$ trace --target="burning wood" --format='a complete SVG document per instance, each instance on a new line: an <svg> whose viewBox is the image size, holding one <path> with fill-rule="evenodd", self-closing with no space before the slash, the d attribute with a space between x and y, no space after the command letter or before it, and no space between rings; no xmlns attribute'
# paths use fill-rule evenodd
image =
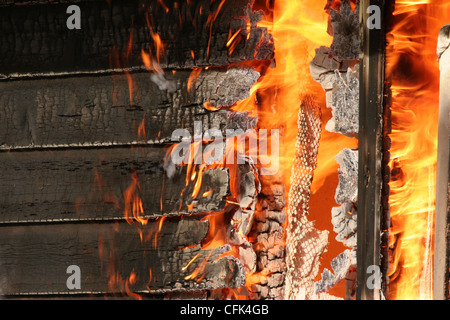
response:
<svg viewBox="0 0 450 320"><path fill-rule="evenodd" d="M333 132L337 132L347 136L357 136L359 127L359 74L358 65L356 65L354 69L348 69L345 75L346 79L344 80L343 75L336 71L335 74L335 82L333 83L333 87L331 91L331 106L333 118L326 124L326 130Z"/></svg>
<svg viewBox="0 0 450 320"><path fill-rule="evenodd" d="M321 276L321 280L317 281L315 284L315 294L325 292L337 284L337 283L346 278L350 268L356 266L356 250L349 250L347 249L331 261L331 264L333 272L325 268Z"/></svg>
<svg viewBox="0 0 450 320"><path fill-rule="evenodd" d="M138 299L142 293L166 293L207 290L244 287L246 275L256 274L259 262L253 244L249 240L261 187L256 158L250 157L239 163L209 163L216 150L211 148L216 141L255 132L257 110L229 110L243 99L255 100L255 86L261 74L254 69L258 60L258 71L267 69L274 55L274 40L265 27L260 27L262 11L252 12L253 1L139 1L79 2L82 13L79 29L69 31L64 26L67 2L5 2L0 0L1 13L0 40L2 44L0 110L0 157L3 163L0 202L2 233L0 241L0 271L3 295L59 294L124 294ZM262 242L270 251L267 278L271 297L279 296L284 281L282 239L283 227L272 219L268 227L276 232ZM50 274L66 269L62 256L66 257L83 272L81 288L74 291L66 285L66 272L50 279ZM182 143L189 145L188 162L176 163L172 157ZM281 209L285 204L283 195L277 194L275 204ZM18 273L13 270L20 260L27 264ZM53 266L46 269L49 260Z"/></svg>
<svg viewBox="0 0 450 320"><path fill-rule="evenodd" d="M209 112L202 106L209 101L217 108L230 106L237 101L247 97L251 88L259 77L259 73L250 69L232 68L228 70L204 70L190 85L191 71L183 71L167 74L166 78L174 87L172 92L166 89L161 90L151 81L147 73L132 74L132 88L128 86L128 75L100 76L93 76L77 78L28 80L0 83L0 112L1 116L0 143L2 149L81 146L104 146L142 143L159 144L171 141L174 130L182 128L192 131L195 121L201 122L205 130L209 127L220 129L225 136L226 129L240 129L247 131L255 126L256 119L246 113ZM141 127L145 130L145 134L139 131ZM187 90L189 84L192 90Z"/></svg>
<svg viewBox="0 0 450 320"><path fill-rule="evenodd" d="M359 72L358 68L359 46L359 1L343 0L345 1L328 1L325 9L329 15L328 28L328 33L334 37L330 48L323 46L317 49L314 59L310 63L310 72L314 80L321 85L326 94L326 106L331 109L332 116L324 128L329 132L338 133L348 137L358 137L359 125ZM357 182L358 172L358 151L345 148L335 156L336 161L340 166L338 173L339 182L335 194L335 201L342 206L331 208L333 229L337 233L336 240L354 249L356 245L356 211L353 203L357 200L358 186ZM322 274L322 280L316 282L315 293L309 293L309 297L313 297L317 299L328 298L326 299L336 298L326 293L326 291L345 278L350 269L350 263L334 274L325 268ZM344 251L330 263L333 265L343 257Z"/></svg>
<svg viewBox="0 0 450 320"><path fill-rule="evenodd" d="M351 248L356 246L357 217L356 212L354 205L350 202L345 202L339 207L332 207L332 217L331 221L333 225L333 230L337 233L336 240Z"/></svg>
<svg viewBox="0 0 450 320"><path fill-rule="evenodd" d="M105 72L117 69L143 69L141 50L151 51L153 57L158 58L161 68L189 68L214 65L223 66L235 62L255 60L271 60L273 56L273 40L266 28L255 26L261 17L261 13L253 12L248 0L214 2L203 0L193 2L165 1L165 6L152 0L132 0L125 3L121 1L91 1L77 3L81 11L81 29L74 31L66 27L66 0L56 3L37 1L27 2L25 6L22 1L6 2L2 1L0 19L3 23L0 30L0 40L2 47L1 73L5 77L60 74L68 73ZM235 32L241 28L241 36L231 52L226 45L228 40L226 35L231 31ZM110 52L116 52L117 60L110 64ZM45 9L36 10L37 6Z"/></svg>
<svg viewBox="0 0 450 320"><path fill-rule="evenodd" d="M328 51L328 47L322 47L316 50L316 55L310 64L310 68L311 74L316 81L320 83L326 94L327 107L332 108L332 119L330 119L326 126L326 131L340 133L347 136L353 136L357 137L359 126L359 68L354 60L347 60L336 57L330 58L326 55Z"/></svg>
<svg viewBox="0 0 450 320"><path fill-rule="evenodd" d="M233 256L223 256L230 248L226 246L214 249L202 250L199 244L208 231L208 222L189 219L181 219L167 219L158 234L158 221L140 227L142 239L134 226L124 223L109 223L89 224L14 226L5 227L0 235L0 270L2 287L0 293L4 295L45 294L73 293L78 294L127 294L126 290L140 293L151 292L156 293L229 287L239 287L243 285L244 277L243 270L239 262ZM70 290L66 285L67 274L66 270L71 265L77 265L82 272L80 290ZM158 238L158 247L154 247L154 238ZM22 262L17 269L17 258Z"/></svg>
<svg viewBox="0 0 450 320"><path fill-rule="evenodd" d="M355 10L352 9L350 0L342 0L340 6L339 12L331 8L330 11L331 23L333 34L333 42L330 48L330 56L337 56L346 59L358 59L360 47L359 44L359 1L356 1L356 6Z"/></svg>
<svg viewBox="0 0 450 320"><path fill-rule="evenodd" d="M258 200L254 217L254 222L248 237L252 242L257 258L257 264L255 272L249 275L247 279L248 287L251 299L282 299L284 294L285 277L286 273L285 252L285 226L286 222L285 195L285 187L282 183L282 176L280 174L273 176L260 176L261 186L261 192L258 196Z"/></svg>
<svg viewBox="0 0 450 320"><path fill-rule="evenodd" d="M336 156L336 160L340 167L338 171L339 178L339 182L338 186L336 190L335 197L336 203L341 204L345 202L351 202L355 203L357 201L358 185L358 151L345 148Z"/></svg>
<svg viewBox="0 0 450 320"><path fill-rule="evenodd" d="M230 243L240 244L248 234L252 226L257 200L257 196L261 189L258 179L258 175L256 167L249 163L243 165L239 165L238 181L239 187L238 199L239 207L234 214L232 218L234 222L230 230Z"/></svg>
<svg viewBox="0 0 450 320"><path fill-rule="evenodd" d="M81 2L82 28L69 35L59 24L65 21L61 8L68 2L16 1L7 3L0 1L0 41L4 58L0 63L3 80L0 84L0 144L3 167L0 206L4 233L0 233L0 275L7 275L1 280L6 295L64 293L103 294L125 294L138 298L141 293L197 292L188 297L216 297L219 291L209 291L208 295L198 294L199 290L246 287L251 298L292 299L327 297L323 292L345 277L354 260L348 250L332 261L333 273L325 269L322 282L314 283L320 268L319 261L328 244L328 232L318 230L308 218L311 182L316 165L321 123L320 111L313 98L298 89L279 99L293 87L307 86L307 81L298 81L303 71L291 74L294 80L285 78L292 70L291 61L300 61L305 57L279 56L271 84L259 82L260 73L240 63L261 60L257 70L265 70L274 56L274 39L263 26L262 12L252 12L253 1L136 1ZM331 23L335 37L330 49L323 47L318 50L312 66L327 95L334 116L327 129L346 135L357 136L357 68L353 69L359 44L354 28L358 7L353 12L349 1L343 0L339 12L331 10ZM251 131L257 126L256 114L269 118L276 114L274 123L258 122L258 128L288 128L293 118L294 130L285 133L296 141L295 152L286 152L280 157L295 158L291 177L261 177L257 160L246 156L244 163L211 163L213 142ZM342 207L333 211L333 223L339 239L351 247L355 240L354 215L349 217L349 203L356 200L355 151L346 150L338 156L340 181L335 197ZM49 274L65 269L61 251L83 270L82 290L73 293L64 286L67 273L50 280ZM188 146L189 152L179 157L189 161L176 164L173 157L180 146ZM288 104L294 104L298 119L278 109L288 109ZM20 259L27 265L16 274L12 269ZM209 129L217 129L222 136L217 140ZM55 261L48 271L44 268L48 260ZM8 34L14 34L22 30L14 42ZM295 101L301 96L303 100L299 109ZM291 163L282 172L291 174ZM98 224L82 223L94 219Z"/></svg>
<svg viewBox="0 0 450 320"><path fill-rule="evenodd" d="M229 191L229 174L227 169L220 168L203 171L202 179L196 197L193 193L197 179L190 181L186 186L186 167L178 167L172 178L167 177L162 162L166 153L162 148L116 148L112 149L75 150L69 151L60 150L41 152L14 152L1 154L3 165L0 170L4 178L0 182L2 193L0 204L2 213L1 222L62 221L98 220L123 219L125 200L123 194L132 181L131 174L135 174L139 180L143 211L142 217L147 218L204 212L219 211L224 209ZM202 195L211 190L210 194Z"/></svg>

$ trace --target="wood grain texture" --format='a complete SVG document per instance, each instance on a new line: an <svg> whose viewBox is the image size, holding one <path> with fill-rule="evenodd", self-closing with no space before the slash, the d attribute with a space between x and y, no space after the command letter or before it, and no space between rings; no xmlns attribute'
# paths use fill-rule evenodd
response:
<svg viewBox="0 0 450 320"><path fill-rule="evenodd" d="M94 76L0 82L0 149L49 147L126 145L135 143L158 144L171 141L173 131L185 127L193 135L194 121L201 122L201 132L211 128L222 130L224 136L226 129L241 129L245 131L256 126L256 118L240 112L220 111L208 111L202 105L207 102L216 107L231 105L237 101L247 98L251 88L259 78L259 74L251 69L234 68L227 70L205 70L193 81L189 81L191 71L181 71L174 74L170 73L159 79L152 79L149 72L108 76ZM130 78L132 84L130 89L129 82Z"/></svg>
<svg viewBox="0 0 450 320"><path fill-rule="evenodd" d="M251 11L249 0L209 1L211 0L182 1L168 0L163 1L149 0L98 0L94 1L26 1L0 1L0 26L0 72L3 77L8 77L80 72L95 72L125 68L140 68L144 66L140 50L151 51L156 61L157 44L154 38L158 35L164 46L164 50L160 50L159 64L163 68L186 68L210 65L223 66L235 62L254 60L272 60L274 55L273 39L266 29L255 26L261 17L261 13ZM65 12L70 3L78 5L81 11L81 29L69 30L65 24L70 15ZM226 46L231 33L239 33L234 51L230 52L231 45Z"/></svg>
<svg viewBox="0 0 450 320"><path fill-rule="evenodd" d="M0 153L0 210L0 223L16 223L60 221L123 220L126 212L133 212L132 201L134 197L142 199L142 209L137 216L145 218L192 214L203 212L214 212L223 210L229 190L229 174L227 169L212 169L204 171L198 195L193 198L193 191L196 180L190 181L186 187L186 167L177 167L169 179L164 171L164 158L167 152L162 148L123 148L37 151ZM212 191L205 198L202 193Z"/></svg>
<svg viewBox="0 0 450 320"><path fill-rule="evenodd" d="M200 244L208 229L208 221L173 218L164 220L159 233L159 222L155 221L139 228L125 223L53 224L25 226L0 226L0 295L93 294L99 293L160 292L238 287L243 285L243 274L239 262L231 256L219 257L220 254L229 250L229 246L203 250ZM67 268L72 265L80 267L80 289L68 289L66 282L73 272L67 274ZM190 277L197 268L199 275Z"/></svg>

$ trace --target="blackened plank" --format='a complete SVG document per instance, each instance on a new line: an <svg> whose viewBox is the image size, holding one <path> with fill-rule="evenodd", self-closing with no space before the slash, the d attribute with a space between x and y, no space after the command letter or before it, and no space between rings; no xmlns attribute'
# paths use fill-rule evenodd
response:
<svg viewBox="0 0 450 320"><path fill-rule="evenodd" d="M249 0L212 1L208 0L184 1L166 0L162 1L150 0L103 0L74 2L32 1L25 3L21 1L2 1L0 13L0 72L4 77L28 75L38 75L71 72L95 72L121 68L143 68L141 51L151 52L156 61L157 56L156 33L164 45L164 50L159 50L159 63L162 68L184 68L211 65L222 66L234 62L274 59L273 37L267 33L267 29L255 26L261 17L261 13L251 11ZM65 12L70 4L76 4L81 10L81 29L68 30L66 22L70 15ZM233 33L239 33L232 44L226 44ZM230 48L236 46L232 53Z"/></svg>
<svg viewBox="0 0 450 320"><path fill-rule="evenodd" d="M166 152L163 148L141 147L135 148L90 149L36 151L0 153L0 223L18 223L50 221L99 220L124 219L126 215L133 217L133 199L142 199L142 211L138 205L136 217L148 218L219 211L224 208L229 190L229 171L223 168L204 170L201 182L201 186L197 195L192 194L199 175L193 180L189 179L186 187L186 166L176 167L169 178L164 169L164 163ZM202 196L211 190L210 194Z"/></svg>
<svg viewBox="0 0 450 320"><path fill-rule="evenodd" d="M182 71L160 75L156 79L154 74L144 73L122 74L103 76L89 76L0 82L0 149L48 147L126 145L136 143L158 144L171 141L173 131L184 127L193 135L194 121L200 122L202 132L209 128L220 129L224 136L226 129L250 129L256 125L256 118L245 113L222 111L207 111L202 104L207 103L217 108L231 105L237 101L247 98L250 90L259 77L259 73L249 68L232 68L228 70L223 69L205 70L195 76L191 76L191 71Z"/></svg>
<svg viewBox="0 0 450 320"><path fill-rule="evenodd" d="M240 287L243 283L242 268L237 260L228 256L219 259L219 255L228 250L230 246L224 246L217 249L201 249L200 243L207 233L209 225L207 221L173 218L162 221L154 221L138 228L123 222L76 224L56 224L21 226L0 226L0 295L91 294L101 293L162 292L198 289L214 289L222 287ZM67 281L74 271L67 273L68 266L79 266L80 276L80 288L68 288Z"/></svg>
<svg viewBox="0 0 450 320"><path fill-rule="evenodd" d="M381 29L369 29L364 22L360 24L361 45L360 60L360 95L359 122L358 171L357 232L357 268L356 299L361 300L381 300L384 293L381 289L374 286L366 286L372 274L366 270L370 267L381 265L381 219L381 214L383 205L381 199L382 178L383 112L383 104L385 45L384 13L382 14ZM368 21L370 14L365 10L371 5L380 6L382 12L388 9L387 1L363 0L360 4L360 21Z"/></svg>

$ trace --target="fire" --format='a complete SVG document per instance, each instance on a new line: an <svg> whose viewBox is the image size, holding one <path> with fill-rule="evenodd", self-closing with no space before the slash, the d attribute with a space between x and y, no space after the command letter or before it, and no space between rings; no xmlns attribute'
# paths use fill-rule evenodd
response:
<svg viewBox="0 0 450 320"><path fill-rule="evenodd" d="M310 75L309 64L315 54L315 49L321 46L330 46L332 39L327 32L328 22L328 15L324 8L326 3L311 0L305 1L280 0L274 2L275 7L271 10L266 18L259 22L258 26L267 27L274 39L276 67L265 70L257 84L253 87L249 98L234 105L232 110L245 111L252 111L258 114L259 128L283 128L282 139L282 144L279 156L286 190L289 190L292 162L294 156L297 132L297 116L299 107L305 94L313 95L316 100L323 108L324 125L331 114L330 110L325 109L325 96L321 87L313 81ZM334 133L327 132L323 129L318 154L318 165L314 175L311 200L323 203L324 201L315 199L313 195L322 196L318 191L324 186L326 179L331 176L337 177L337 165L334 157L344 148L357 148L357 140ZM334 201L319 207L311 207L310 212L311 219L323 219L324 210L331 211L331 207L335 205ZM249 289L252 284L269 275L266 271L262 271L246 275L246 285ZM330 260L344 250L340 247L333 251ZM332 188L326 188L332 200L337 185ZM248 23L246 29L250 31ZM331 223L327 221L319 224Z"/></svg>
<svg viewBox="0 0 450 320"><path fill-rule="evenodd" d="M198 253L188 262L189 263L185 265L181 270L183 271L187 270L188 267L199 257L200 253Z"/></svg>
<svg viewBox="0 0 450 320"><path fill-rule="evenodd" d="M206 198L207 197L214 191L211 189L207 191L202 194L202 197Z"/></svg>
<svg viewBox="0 0 450 320"><path fill-rule="evenodd" d="M231 55L241 40L240 31L241 33L242 28L239 28L232 36L231 33L231 28L230 30L228 40L226 44L226 45L229 49L228 51L228 55L232 56Z"/></svg>
<svg viewBox="0 0 450 320"><path fill-rule="evenodd" d="M145 114L138 128L138 138L140 139L144 139L146 138L145 123Z"/></svg>
<svg viewBox="0 0 450 320"><path fill-rule="evenodd" d="M195 68L192 70L190 75L188 79L187 86L187 92L190 92L195 84L196 80L202 71L203 69L203 67L198 67L200 68Z"/></svg>
<svg viewBox="0 0 450 320"><path fill-rule="evenodd" d="M259 129L280 129L282 144L279 151L279 164L286 188L288 190L298 128L297 121L298 110L303 98L307 94L317 95L319 101L324 93L310 75L309 63L314 56L316 47L331 44L331 38L327 33L328 18L323 4L314 0L276 0L273 8L268 9L262 21L258 22L258 26L267 28L274 38L275 46L275 62L273 67L267 67L267 63L261 62L248 63L263 75L255 86L251 89L249 98L239 102L230 108L235 111L247 111L258 115ZM203 220L208 220L209 224L208 234L201 244L202 250L212 250L227 244L227 234L226 225L231 222L223 212L205 214ZM198 164L195 159L203 141L195 141L191 146L191 151L188 155L186 178L186 188L193 184L192 199L199 196L208 197L212 190L199 194L204 170L215 167L212 165ZM144 214L142 200L139 196L140 188L137 176L133 174L132 182L124 193L125 203L124 215L129 222L136 221L144 225L149 221L141 216ZM157 33L153 32L148 15L147 23L156 48L156 59L151 52L141 51L142 61L150 72L164 73L160 66L160 56L164 51L164 47ZM332 138L324 140L319 151L319 161L333 158L343 147ZM200 281L203 277L203 272L210 257L208 253L192 272L185 277L186 280ZM208 17L209 37L207 57L209 54L213 24L218 17L225 0L216 2L216 9ZM230 31L227 41L228 53L231 54L241 40L242 29ZM328 175L336 173L335 165L328 161L328 165L319 166L315 173L323 182ZM246 275L246 285L249 289L251 285L270 274L266 269L262 271ZM193 89L197 78L206 67L193 69L187 85L188 91ZM227 199L227 206L239 205L236 195L238 191L234 182L230 183L231 195ZM155 249L164 218L159 218L158 228L152 236ZM198 254L186 265L182 267L182 271L187 271L199 258ZM230 171L230 177L235 177L236 165L226 166ZM205 108L213 112L218 108L205 103ZM238 252L232 249L227 255L232 254L238 257ZM251 29L248 22L246 35L249 37ZM149 240L150 232L145 236L141 235L141 239ZM193 204L186 204L189 210L193 210ZM235 292L237 298L246 298L240 294ZM170 148L168 154L175 152L175 148ZM130 274L128 281L130 285L133 278ZM346 137L341 143L347 143ZM226 145L234 147L234 143ZM266 140L271 136L267 133ZM192 58L196 57L192 52ZM232 156L236 155L233 151Z"/></svg>
<svg viewBox="0 0 450 320"><path fill-rule="evenodd" d="M213 252L212 249L206 256L203 260L195 269L191 274L188 275L183 279L188 280L194 280L197 282L199 282L204 278L205 274L204 272L207 264ZM186 270L189 265L196 259L197 259L198 255L196 255L188 264L184 270Z"/></svg>
<svg viewBox="0 0 450 320"><path fill-rule="evenodd" d="M298 0L294 1L281 0L275 2L275 7L268 11L266 17L257 25L267 27L273 36L275 43L275 57L276 63L274 67L267 68L267 64L261 63L257 64L253 62L249 64L264 75L251 90L248 98L235 104L231 108L236 111L247 111L258 115L258 129L282 129L282 139L283 143L278 154L285 186L289 189L291 168L294 155L298 127L297 122L298 110L305 95L312 94L323 100L323 92L320 86L310 77L309 64L315 54L315 49L321 45L327 45L331 44L331 38L327 33L328 18L324 9L324 5L311 0L305 1ZM337 134L325 134L326 138L322 144L319 153L319 161L324 163L319 166L315 174L320 178L316 188L320 188L328 175L338 175L334 157L343 147L355 147L356 143L354 139L343 137ZM210 249L217 248L225 244L227 237L225 228L226 222L223 213L207 214L204 219L209 221L210 227L207 237L202 243L202 249ZM202 169L209 167L199 167L197 172L192 162L201 144L194 142L191 146L187 168L186 185L196 180L192 197L197 197L201 182ZM271 274L266 269L262 271L246 275L246 284L248 288L258 280ZM241 28L233 33L230 29L227 45L230 51L236 46L240 38ZM254 150L229 150L236 148L234 143L227 143L227 153L234 156L236 151L249 154L255 154ZM192 90L192 86L202 69L193 69L187 88ZM201 265L186 278L197 279L201 274ZM217 9L207 20L212 24L221 8L222 1ZM239 205L235 196L227 197L227 205ZM205 109L213 111L219 109L205 102ZM239 289L235 298L245 299L245 295L239 295ZM248 22L247 27L247 37L251 29ZM174 147L170 149L168 155L176 151ZM266 134L265 139L269 140L270 134ZM227 167L231 170L236 170L231 166ZM234 196L237 190L231 190ZM238 256L238 252L230 252L233 254ZM330 211L333 204L330 202ZM264 159L259 159L262 164Z"/></svg>
<svg viewBox="0 0 450 320"><path fill-rule="evenodd" d="M130 285L133 286L136 282L136 274L134 270L134 268L127 279L126 278L125 285L125 291L127 295L132 297L136 299L137 300L142 300L142 296L134 292L130 289Z"/></svg>
<svg viewBox="0 0 450 320"><path fill-rule="evenodd" d="M124 216L127 221L131 224L136 221L143 225L146 225L149 219L141 217L144 213L143 205L142 200L139 194L140 190L140 186L136 172L131 175L132 181L128 187L123 193L124 199Z"/></svg>
<svg viewBox="0 0 450 320"><path fill-rule="evenodd" d="M390 248L394 250L390 265L390 279L389 298L394 299L432 299L433 260L433 233L435 202L435 185L439 96L439 68L436 55L437 34L440 28L449 21L450 4L444 0L402 1L396 1L393 28L387 35L388 45L386 51L387 62L386 69L387 79L392 81L392 131L391 164L392 176L390 184L391 191L390 200L391 215Z"/></svg>
<svg viewBox="0 0 450 320"><path fill-rule="evenodd" d="M221 0L216 10L210 13L207 20L206 26L209 26L209 37L207 49L207 57L209 57L210 51L211 40L212 34L213 25L218 16L220 12L222 7L226 0Z"/></svg>
<svg viewBox="0 0 450 320"><path fill-rule="evenodd" d="M163 42L159 34L153 30L150 18L147 12L146 19L147 25L150 32L150 35L153 41L154 46L156 59L152 56L152 50L149 46L149 53L145 52L145 50L141 48L141 54L142 60L145 66L148 71L155 72L159 74L164 74L164 72L160 65L162 56L165 52L165 47Z"/></svg>
<svg viewBox="0 0 450 320"><path fill-rule="evenodd" d="M327 19L323 4L316 1L293 1L281 0L275 2L275 6L268 16L257 25L267 27L274 38L276 67L268 68L257 84L252 88L249 98L236 104L232 109L242 111L251 111L258 113L259 127L264 128L283 128L283 144L292 147L280 148L280 168L284 168L285 185L289 186L290 173L295 150L295 144L297 132L297 117L298 109L301 103L302 96L307 93L315 93L322 95L310 76L309 69L309 63L312 59L318 46L331 44L331 37L326 33L327 25Z"/></svg>

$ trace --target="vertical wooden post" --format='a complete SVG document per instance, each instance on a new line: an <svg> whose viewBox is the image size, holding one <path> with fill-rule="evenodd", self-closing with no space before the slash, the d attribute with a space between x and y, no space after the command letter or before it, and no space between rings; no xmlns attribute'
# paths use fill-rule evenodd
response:
<svg viewBox="0 0 450 320"><path fill-rule="evenodd" d="M449 208L450 179L449 174L449 146L450 138L449 134L450 112L450 93L449 89L450 85L450 24L441 28L439 34L437 52L439 58L440 70L440 93L438 133L436 192L435 229L434 279L434 299L441 300L449 299L448 287L449 283Z"/></svg>
<svg viewBox="0 0 450 320"><path fill-rule="evenodd" d="M365 300L377 300L382 298L380 280L380 235L382 165L383 111L384 65L385 35L384 24L384 16L385 0L361 0L360 5L360 97L359 124L359 139L358 206L357 237L357 268L356 299ZM374 19L381 19L376 23L371 23Z"/></svg>

